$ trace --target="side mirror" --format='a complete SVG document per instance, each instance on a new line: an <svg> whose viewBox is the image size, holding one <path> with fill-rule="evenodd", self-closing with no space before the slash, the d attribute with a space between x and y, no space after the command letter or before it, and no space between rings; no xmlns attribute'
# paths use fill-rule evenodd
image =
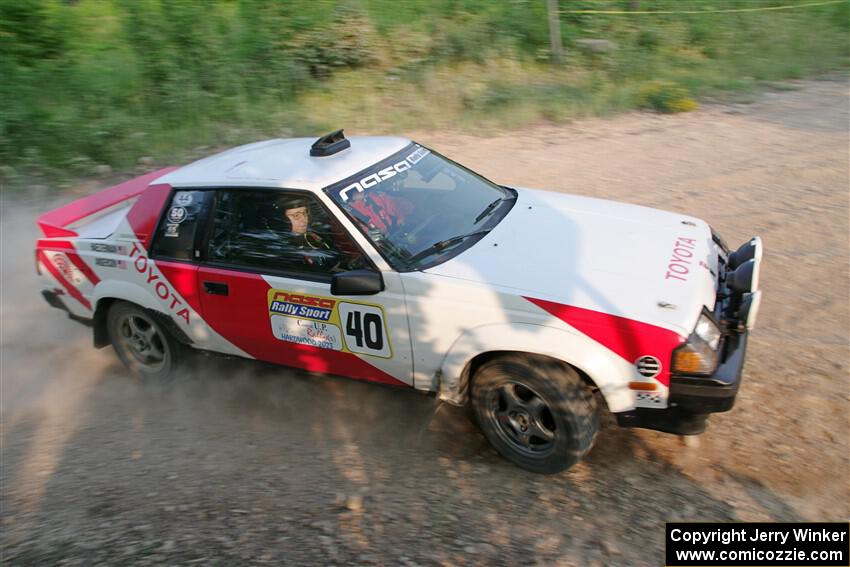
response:
<svg viewBox="0 0 850 567"><path fill-rule="evenodd" d="M331 295L372 295L380 292L384 290L384 283L381 274L375 271L363 269L359 269L333 274L331 284Z"/></svg>

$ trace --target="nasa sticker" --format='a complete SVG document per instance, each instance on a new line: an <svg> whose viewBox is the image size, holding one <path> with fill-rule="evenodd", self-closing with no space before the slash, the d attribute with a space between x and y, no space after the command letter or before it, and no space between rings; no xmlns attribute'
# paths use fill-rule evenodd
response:
<svg viewBox="0 0 850 567"><path fill-rule="evenodd" d="M174 200L174 204L180 206L184 207L189 205L193 202L193 198L191 192L178 192L175 196Z"/></svg>
<svg viewBox="0 0 850 567"><path fill-rule="evenodd" d="M185 208L181 206L174 206L169 210L168 215L168 222L178 224L184 221L187 215L187 212Z"/></svg>

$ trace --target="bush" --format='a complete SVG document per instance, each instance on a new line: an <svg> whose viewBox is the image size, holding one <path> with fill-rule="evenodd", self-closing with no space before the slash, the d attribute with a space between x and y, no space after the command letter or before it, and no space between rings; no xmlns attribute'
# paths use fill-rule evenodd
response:
<svg viewBox="0 0 850 567"><path fill-rule="evenodd" d="M649 29L643 29L638 33L636 42L638 46L647 50L652 51L659 47L662 43L660 35L655 30Z"/></svg>
<svg viewBox="0 0 850 567"><path fill-rule="evenodd" d="M452 19L446 19L439 21L432 32L433 39L431 57L435 60L464 60L482 63L497 52L500 48L505 48L512 40L508 37L501 37L486 15L461 14Z"/></svg>
<svg viewBox="0 0 850 567"><path fill-rule="evenodd" d="M638 104L644 108L651 108L657 111L666 113L687 112L698 109L698 103L690 97L687 87L668 81L653 81L643 85L638 91Z"/></svg>
<svg viewBox="0 0 850 567"><path fill-rule="evenodd" d="M371 65L378 62L380 50L380 39L367 15L355 6L343 4L334 11L329 24L296 36L290 43L287 55L308 68L311 76L315 78L327 78L336 70L343 68L354 68Z"/></svg>

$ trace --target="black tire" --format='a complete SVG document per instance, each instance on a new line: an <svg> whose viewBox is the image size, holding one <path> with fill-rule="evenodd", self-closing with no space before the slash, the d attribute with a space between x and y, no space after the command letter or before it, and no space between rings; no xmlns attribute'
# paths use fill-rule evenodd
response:
<svg viewBox="0 0 850 567"><path fill-rule="evenodd" d="M471 396L473 408L480 428L491 443L501 455L524 469L537 473L556 473L569 468L581 459L592 447L599 428L599 414L596 401L589 388L572 368L561 362L543 357L517 354L504 356L483 364L473 377Z"/></svg>
<svg viewBox="0 0 850 567"><path fill-rule="evenodd" d="M149 312L134 304L118 301L110 306L107 316L107 327L109 338L118 357L130 372L144 381L153 383L170 381L174 376L183 356L183 347L156 320Z"/></svg>

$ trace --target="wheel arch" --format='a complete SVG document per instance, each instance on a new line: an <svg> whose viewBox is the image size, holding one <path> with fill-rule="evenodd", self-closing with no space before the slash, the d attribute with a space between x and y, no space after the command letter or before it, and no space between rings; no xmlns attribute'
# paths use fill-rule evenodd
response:
<svg viewBox="0 0 850 567"><path fill-rule="evenodd" d="M93 313L93 340L95 348L103 348L110 344L107 328L107 315L112 304L119 300L134 304L145 309L155 309L157 302L151 293L143 287L133 282L121 280L105 280L97 284L93 291L92 297Z"/></svg>
<svg viewBox="0 0 850 567"><path fill-rule="evenodd" d="M117 282L108 289L104 289L99 286L94 303L93 325L93 342L95 348L103 348L110 345L107 321L107 317L110 307L117 302L123 302L138 306L152 316L163 328L167 332L179 342L184 345L192 345L194 341L175 322L168 314L157 308L156 300L139 286L126 282Z"/></svg>
<svg viewBox="0 0 850 567"><path fill-rule="evenodd" d="M589 387L599 390L604 402L612 412L624 411L634 407L634 394L627 387L635 372L633 366L586 335L571 333L561 329L537 325L515 324L499 324L475 328L466 332L457 339L446 356L440 369L439 396L445 401L455 404L465 404L468 399L469 387L476 371L485 363L498 357L513 354L542 357L571 367Z"/></svg>
<svg viewBox="0 0 850 567"><path fill-rule="evenodd" d="M524 351L510 350L496 350L481 353L472 358L465 366L462 372L463 379L467 385L471 385L473 378L480 367L492 360L513 355L520 355L538 358L556 362L571 368L575 371L586 385L597 390L598 387L591 377L583 369L561 359L554 357L537 353L532 353Z"/></svg>

